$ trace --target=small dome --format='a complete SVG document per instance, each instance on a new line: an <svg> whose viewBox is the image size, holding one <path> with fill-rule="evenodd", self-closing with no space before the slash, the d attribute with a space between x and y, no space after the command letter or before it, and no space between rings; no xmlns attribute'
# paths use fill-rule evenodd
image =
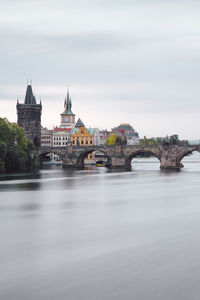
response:
<svg viewBox="0 0 200 300"><path fill-rule="evenodd" d="M121 124L116 128L120 130L134 131L133 127L129 124L127 123L122 123L124 124Z"/></svg>

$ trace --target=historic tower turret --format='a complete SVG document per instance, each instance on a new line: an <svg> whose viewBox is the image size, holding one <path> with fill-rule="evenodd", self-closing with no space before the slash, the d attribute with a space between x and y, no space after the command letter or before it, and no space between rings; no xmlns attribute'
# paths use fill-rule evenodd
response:
<svg viewBox="0 0 200 300"><path fill-rule="evenodd" d="M41 117L42 107L41 102L40 100L40 104L37 104L35 97L33 94L32 87L30 83L28 83L25 98L24 104L20 104L18 100L17 103L17 108L18 122L17 120L18 125L24 129L25 135L28 139L32 140L36 147L36 148L40 147L41 141Z"/></svg>
<svg viewBox="0 0 200 300"><path fill-rule="evenodd" d="M71 111L72 105L71 99L69 95L69 90L67 90L67 99L65 99L64 106L65 110L64 111L61 115L61 126L59 127L68 128L73 128L75 124L75 114L73 114L72 109Z"/></svg>

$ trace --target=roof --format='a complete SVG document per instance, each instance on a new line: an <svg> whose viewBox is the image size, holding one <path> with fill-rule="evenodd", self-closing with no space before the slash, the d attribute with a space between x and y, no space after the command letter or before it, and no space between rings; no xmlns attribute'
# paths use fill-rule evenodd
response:
<svg viewBox="0 0 200 300"><path fill-rule="evenodd" d="M33 96L32 86L28 84L27 87L25 98L24 104L33 105L37 105L37 103L34 94Z"/></svg>
<svg viewBox="0 0 200 300"><path fill-rule="evenodd" d="M124 124L120 124L117 128L119 130L125 130L134 131L133 127L129 124L127 123L122 123Z"/></svg>
<svg viewBox="0 0 200 300"><path fill-rule="evenodd" d="M88 133L94 135L95 131L95 129L91 128L86 128L87 132ZM72 128L72 129L71 133L74 134L78 132L79 130L79 128Z"/></svg>
<svg viewBox="0 0 200 300"><path fill-rule="evenodd" d="M53 129L53 132L69 132L70 133L71 132L71 128L63 128L57 127Z"/></svg>
<svg viewBox="0 0 200 300"><path fill-rule="evenodd" d="M65 98L64 106L65 110L64 111L61 115L74 115L71 109L72 107L72 103L71 99L69 95L69 90L67 90L67 98Z"/></svg>
<svg viewBox="0 0 200 300"><path fill-rule="evenodd" d="M85 127L85 126L81 119L79 118L75 125L75 128Z"/></svg>

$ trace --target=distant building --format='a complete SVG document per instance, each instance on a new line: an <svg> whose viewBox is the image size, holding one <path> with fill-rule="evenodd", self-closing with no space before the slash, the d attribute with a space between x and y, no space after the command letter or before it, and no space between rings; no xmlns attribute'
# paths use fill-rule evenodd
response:
<svg viewBox="0 0 200 300"><path fill-rule="evenodd" d="M41 147L52 147L52 130L46 129L48 128L41 127ZM54 154L50 153L42 157L42 160L45 161L51 161L53 159L53 155Z"/></svg>
<svg viewBox="0 0 200 300"><path fill-rule="evenodd" d="M72 107L72 102L70 97L69 94L69 90L67 90L67 98L65 99L64 106L65 110L64 111L61 115L61 123L60 127L63 128L73 128L75 124L75 113L74 115L71 109Z"/></svg>
<svg viewBox="0 0 200 300"><path fill-rule="evenodd" d="M80 118L76 123L75 128L72 128L71 135L71 142L72 146L87 146L94 145L94 129L88 128L87 129L81 120Z"/></svg>
<svg viewBox="0 0 200 300"><path fill-rule="evenodd" d="M95 142L97 142L99 146L100 142L99 131L98 129L90 128L86 128L84 124L81 120L80 118L79 118L75 126L75 128L72 128L71 137L71 142L72 146L91 146L95 145ZM87 161L88 159L88 162L94 162L95 152L88 154Z"/></svg>
<svg viewBox="0 0 200 300"><path fill-rule="evenodd" d="M25 136L29 139L32 140L36 147L36 148L40 147L41 143L41 117L42 107L41 102L37 104L35 96L33 95L32 88L31 84L28 84L27 87L24 104L20 104L18 100L17 103L17 111L18 119L17 121L18 125L24 129Z"/></svg>
<svg viewBox="0 0 200 300"><path fill-rule="evenodd" d="M52 147L53 143L52 142L53 131L46 128L41 127L41 146L44 147Z"/></svg>
<svg viewBox="0 0 200 300"><path fill-rule="evenodd" d="M65 128L55 127L52 132L53 147L64 147L70 144L71 130L71 128Z"/></svg>
<svg viewBox="0 0 200 300"><path fill-rule="evenodd" d="M138 145L139 143L139 135L131 125L127 123L123 123L121 124L117 127L112 130L116 130L122 134L126 140L127 141L127 145Z"/></svg>
<svg viewBox="0 0 200 300"><path fill-rule="evenodd" d="M106 128L105 130L101 130L99 131L100 141L100 145L105 145L105 143L106 139L110 136L111 132L112 131L108 131Z"/></svg>

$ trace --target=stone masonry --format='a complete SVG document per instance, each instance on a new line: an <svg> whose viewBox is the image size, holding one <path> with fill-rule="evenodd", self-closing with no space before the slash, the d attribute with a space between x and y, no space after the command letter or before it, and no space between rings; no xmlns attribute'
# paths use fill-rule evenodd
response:
<svg viewBox="0 0 200 300"><path fill-rule="evenodd" d="M136 155L148 153L158 158L160 162L160 169L179 169L183 166L181 162L184 156L188 155L194 151L200 152L200 146L180 146L182 147L176 145L172 146L145 146L133 145L127 146L128 145L124 146L74 146L47 148L49 147L41 147L38 151L38 156L49 153L54 153L60 156L63 161L63 167L68 168L83 168L84 164L84 160L88 155L94 151L100 151L105 154L108 160L110 168L118 168L131 169L131 161Z"/></svg>

